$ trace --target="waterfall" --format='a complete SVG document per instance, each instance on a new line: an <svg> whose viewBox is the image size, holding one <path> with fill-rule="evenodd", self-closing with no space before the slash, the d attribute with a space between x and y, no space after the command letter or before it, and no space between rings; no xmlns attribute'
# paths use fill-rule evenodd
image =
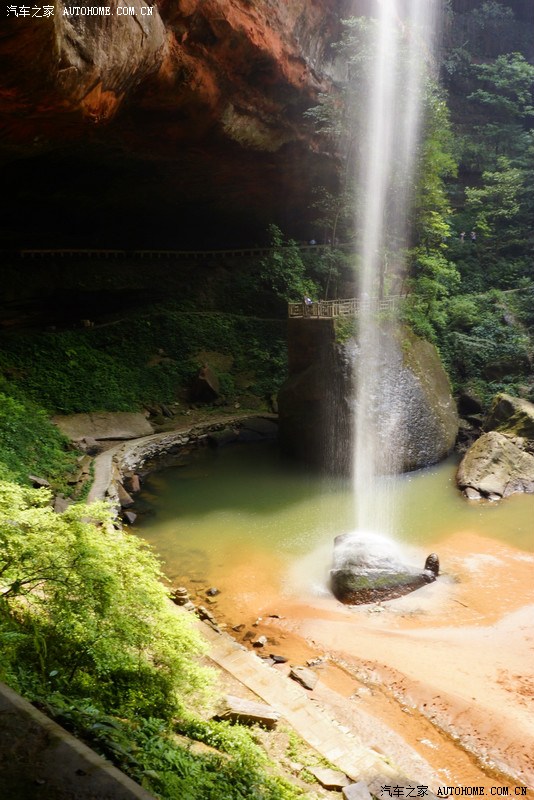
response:
<svg viewBox="0 0 534 800"><path fill-rule="evenodd" d="M356 178L359 194L356 228L359 244L359 261L357 278L360 306L357 322L358 338L354 376L355 383L354 484L356 526L358 531L373 531L392 535L394 531L394 516L387 485L388 478L399 471L399 441L402 436L404 407L398 398L391 370L399 351L395 320L388 320L386 333L377 312L377 301L387 290L389 281L396 279L398 289L403 269L404 252L408 244L408 229L422 118L424 88L437 27L438 0L378 0L376 16L370 27L372 62L365 91L364 118L360 122L360 168Z"/></svg>

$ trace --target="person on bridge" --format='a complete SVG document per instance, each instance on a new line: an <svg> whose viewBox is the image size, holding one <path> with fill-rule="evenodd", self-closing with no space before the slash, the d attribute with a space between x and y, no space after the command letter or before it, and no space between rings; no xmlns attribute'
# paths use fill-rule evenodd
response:
<svg viewBox="0 0 534 800"><path fill-rule="evenodd" d="M313 305L313 301L312 300L309 296L305 295L303 298L303 306L304 316L308 316L311 315L311 309Z"/></svg>

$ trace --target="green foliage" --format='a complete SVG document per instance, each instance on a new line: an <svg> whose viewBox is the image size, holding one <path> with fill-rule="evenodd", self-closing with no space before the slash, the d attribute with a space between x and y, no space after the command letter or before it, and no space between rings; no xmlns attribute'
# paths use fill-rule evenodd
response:
<svg viewBox="0 0 534 800"><path fill-rule="evenodd" d="M487 294L453 297L449 303L447 324L439 333L439 347L454 384L458 388L464 385L476 385L477 393L487 401L498 391L509 391L513 394L518 394L520 385L524 385L529 374L532 351L532 340L525 322L529 320L528 311L524 322L521 318L521 306L530 307L531 293L528 301L514 293L503 293L493 290Z"/></svg>
<svg viewBox="0 0 534 800"><path fill-rule="evenodd" d="M475 230L476 246L466 242L464 247L455 246L453 255L467 291L482 291L493 285L502 288L513 288L518 280L532 274L528 253L533 241L531 220L534 209L533 171L534 139L532 132L534 68L520 52L499 55L491 62L471 65L471 90L467 97L477 124L464 127L460 154L463 170L475 173L470 185L465 187L463 206L459 211L456 226L457 232Z"/></svg>
<svg viewBox="0 0 534 800"><path fill-rule="evenodd" d="M206 673L191 660L201 649L199 638L184 620L170 612L157 561L140 540L113 529L108 505L104 504L70 506L63 514L56 514L49 504L51 494L46 490L33 490L2 481L0 485L0 573L3 579L0 606L1 634L17 632L16 639L9 635L4 670L9 663L14 674L19 661L29 667L43 689L68 693L72 697L84 697L87 691L114 712L168 716L181 706L193 691L200 692L206 685Z"/></svg>
<svg viewBox="0 0 534 800"><path fill-rule="evenodd" d="M265 800L298 800L304 794L276 775L266 756L245 728L197 719L187 707L201 708L211 695L212 674L197 661L205 646L185 615L177 614L169 603L157 561L140 540L113 529L107 504L72 506L60 516L49 507L50 493L0 481L0 641L2 648L0 677L31 699L158 796L168 800L178 797L197 800L261 798ZM196 756L176 731L222 751Z"/></svg>
<svg viewBox="0 0 534 800"><path fill-rule="evenodd" d="M457 166L453 153L453 143L448 109L443 94L433 83L429 82L426 94L426 125L423 142L420 177L418 182L415 207L415 225L416 243L409 253L409 271L407 286L410 291L402 312L404 321L419 335L432 341L436 342L436 332L447 323L447 298L458 288L460 276L454 263L448 258L447 243L450 236L450 209L444 179L455 174Z"/></svg>
<svg viewBox="0 0 534 800"><path fill-rule="evenodd" d="M67 451L67 440L50 421L45 412L33 403L10 396L0 391L0 474L4 477L27 483L29 474L36 474L47 479L57 488L65 489L64 476L75 467L75 453ZM3 389L11 394L14 388L4 381Z"/></svg>
<svg viewBox="0 0 534 800"><path fill-rule="evenodd" d="M297 244L294 240L285 238L281 230L276 225L270 224L269 229L271 252L261 260L261 279L277 297L286 302L300 302L304 295L317 296L318 288L314 282L306 275L306 268Z"/></svg>
<svg viewBox="0 0 534 800"><path fill-rule="evenodd" d="M492 63L472 65L480 86L471 95L469 99L473 100L491 109L493 115L504 120L522 121L534 115L534 108L532 102L532 86L534 82L534 66L528 63L522 54L517 52L501 55Z"/></svg>
<svg viewBox="0 0 534 800"><path fill-rule="evenodd" d="M154 307L139 315L105 327L41 333L32 332L5 338L0 365L17 373L19 392L31 398L49 410L64 413L85 412L104 409L111 411L135 410L145 403L170 402L186 393L192 379L201 365L196 355L201 351L210 350L232 355L234 363L233 374L223 379L223 387L231 397L234 390L235 373L250 369L250 360L253 356L257 380L250 390L262 397L275 393L285 377L285 323L229 314L184 312L169 303ZM166 357L154 364L152 357L163 349Z"/></svg>

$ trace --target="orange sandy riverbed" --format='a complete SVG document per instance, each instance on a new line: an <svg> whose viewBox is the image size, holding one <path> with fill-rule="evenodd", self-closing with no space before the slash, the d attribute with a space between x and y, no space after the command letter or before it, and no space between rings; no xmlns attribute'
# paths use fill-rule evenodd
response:
<svg viewBox="0 0 534 800"><path fill-rule="evenodd" d="M345 607L325 593L292 595L283 586L284 567L275 557L266 565L264 552L241 554L233 568L226 563L223 573L208 577L222 590L213 609L218 619L233 625L245 622L245 629L235 637L244 638L249 631L269 636L268 650L288 655L292 663L327 654L328 666L320 670L322 681L352 702L355 715L360 708L376 716L396 731L430 763L445 786L484 786L487 794L505 786L513 797L516 786L534 789L534 555L465 530L439 542L439 554L444 570L438 581L408 596L379 605ZM259 617L263 618L255 627L251 624Z"/></svg>

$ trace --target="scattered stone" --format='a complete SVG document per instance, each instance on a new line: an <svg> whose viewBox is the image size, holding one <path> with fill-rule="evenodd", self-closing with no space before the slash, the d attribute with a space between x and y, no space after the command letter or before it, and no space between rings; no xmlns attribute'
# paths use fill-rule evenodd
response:
<svg viewBox="0 0 534 800"><path fill-rule="evenodd" d="M311 691L314 689L318 681L318 676L311 670L305 667L297 667L299 666L291 668L289 675L291 678L301 684L305 688Z"/></svg>
<svg viewBox="0 0 534 800"><path fill-rule="evenodd" d="M184 587L177 587L173 592L171 596L174 602L178 605L182 606L191 601L187 589Z"/></svg>
<svg viewBox="0 0 534 800"><path fill-rule="evenodd" d="M136 519L137 519L137 514L132 511L125 511L122 516L123 516L123 520L128 524L134 524Z"/></svg>
<svg viewBox="0 0 534 800"><path fill-rule="evenodd" d="M206 594L211 597L213 597L221 593L219 589L214 587L210 587L210 588L206 590Z"/></svg>
<svg viewBox="0 0 534 800"><path fill-rule="evenodd" d="M226 703L226 710L221 714L217 715L214 719L219 720L228 720L246 725L250 725L259 724L269 729L275 728L281 715L271 707L266 704L250 701L231 695L227 695L225 699Z"/></svg>
<svg viewBox="0 0 534 800"><path fill-rule="evenodd" d="M243 638L244 641L250 641L254 638L255 634L255 633L251 631L247 631Z"/></svg>
<svg viewBox="0 0 534 800"><path fill-rule="evenodd" d="M134 494L140 492L141 488L140 477L136 474L130 474L124 477L124 484L126 488L129 493Z"/></svg>
<svg viewBox="0 0 534 800"><path fill-rule="evenodd" d="M199 605L196 610L198 615L201 620L206 620L215 624L215 618L213 614L207 609L203 606Z"/></svg>
<svg viewBox="0 0 534 800"><path fill-rule="evenodd" d="M246 626L244 625L246 624L240 623L242 624L237 624L239 625L232 626L232 630L238 633L242 632Z"/></svg>
<svg viewBox="0 0 534 800"><path fill-rule="evenodd" d="M334 770L322 767L308 767L307 769L326 790L340 791L344 788L349 786L351 782L344 773Z"/></svg>
<svg viewBox="0 0 534 800"><path fill-rule="evenodd" d="M359 781L361 782L351 784L342 789L342 795L345 800L373 800L367 785L364 781Z"/></svg>
<svg viewBox="0 0 534 800"><path fill-rule="evenodd" d="M46 479L33 475L27 475L32 484L33 488L50 488L50 483Z"/></svg>
<svg viewBox="0 0 534 800"><path fill-rule="evenodd" d="M262 621L262 617L258 617L254 623L252 623L253 627L257 627Z"/></svg>
<svg viewBox="0 0 534 800"><path fill-rule="evenodd" d="M257 648L264 647L267 643L267 638L264 634L252 642L253 647Z"/></svg>
<svg viewBox="0 0 534 800"><path fill-rule="evenodd" d="M312 667L321 667L325 665L329 659L325 656L320 656L322 657L317 657L306 661L307 666Z"/></svg>
<svg viewBox="0 0 534 800"><path fill-rule="evenodd" d="M270 654L270 658L272 659L274 663L286 663L288 660L285 656L273 654Z"/></svg>
<svg viewBox="0 0 534 800"><path fill-rule="evenodd" d="M133 499L121 483L117 483L117 493L119 501L121 508L127 508L135 504Z"/></svg>

